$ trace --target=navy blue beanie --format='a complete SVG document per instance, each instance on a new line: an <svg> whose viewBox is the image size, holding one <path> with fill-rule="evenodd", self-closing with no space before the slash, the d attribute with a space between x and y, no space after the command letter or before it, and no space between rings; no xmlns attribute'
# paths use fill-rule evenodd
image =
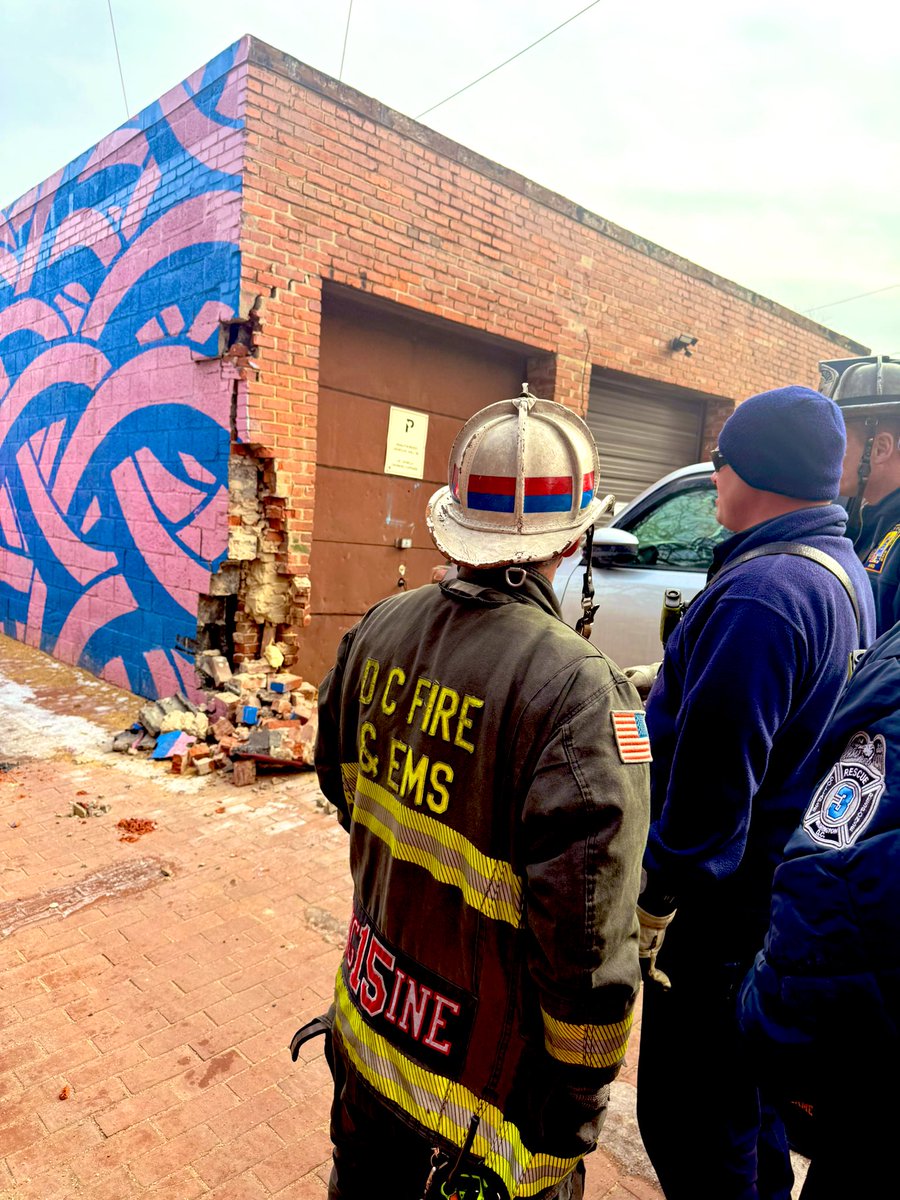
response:
<svg viewBox="0 0 900 1200"><path fill-rule="evenodd" d="M817 391L796 384L752 396L739 405L723 426L718 443L723 458L744 481L754 488L798 499L813 500L834 500L838 495L846 444L844 417L835 402Z"/></svg>

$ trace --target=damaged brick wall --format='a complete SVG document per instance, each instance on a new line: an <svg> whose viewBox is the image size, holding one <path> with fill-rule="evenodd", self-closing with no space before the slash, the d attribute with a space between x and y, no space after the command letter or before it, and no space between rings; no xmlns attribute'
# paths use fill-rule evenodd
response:
<svg viewBox="0 0 900 1200"><path fill-rule="evenodd" d="M246 441L272 468L283 500L272 531L283 535L275 570L281 590L289 579L307 577L315 495L318 376L323 281L329 281L471 329L536 349L533 387L583 412L586 406L592 367L610 368L710 396L705 442L711 444L734 400L789 379L815 383L817 359L864 349L834 333L619 227L252 38L247 101L248 148L243 197L242 283L246 296L266 295L264 323L258 340L259 374L248 384ZM248 653L258 653L265 628L242 603L237 622ZM671 340L685 330L700 340L691 357L671 352ZM354 458L354 429L346 430L346 460Z"/></svg>
<svg viewBox="0 0 900 1200"><path fill-rule="evenodd" d="M0 216L0 626L11 634L150 697L191 689L196 649L221 649L239 663L276 647L290 666L309 615L309 568L314 515L322 285L327 280L534 350L532 387L583 412L592 366L616 369L711 396L706 442L712 442L732 399L789 379L814 382L816 360L863 348L612 224L252 38L245 38ZM686 330L701 339L692 358L670 352L671 337ZM347 460L353 460L354 429L346 429Z"/></svg>
<svg viewBox="0 0 900 1200"><path fill-rule="evenodd" d="M294 661L300 630L308 621L310 583L308 577L284 570L288 557L286 516L288 500L283 480L279 479L274 458L255 446L235 445L230 465L229 562L238 565L239 575L232 631L233 658L236 663L258 658L273 644L280 650L288 666Z"/></svg>
<svg viewBox="0 0 900 1200"><path fill-rule="evenodd" d="M210 580L210 591L200 599L196 645L198 650L217 650L235 664L256 659L274 645L282 663L292 664L301 630L308 622L310 581L307 576L286 569L288 558L288 482L279 471L273 450L251 439L247 399L251 387L263 386L258 356L267 344L266 309L277 296L275 288L244 297L239 315L222 323L221 356L236 372L231 416L232 439L228 473L228 544L223 563Z"/></svg>

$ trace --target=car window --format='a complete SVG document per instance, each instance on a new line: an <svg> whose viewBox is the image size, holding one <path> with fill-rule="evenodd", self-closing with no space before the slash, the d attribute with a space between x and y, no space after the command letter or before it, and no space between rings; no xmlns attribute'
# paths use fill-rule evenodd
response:
<svg viewBox="0 0 900 1200"><path fill-rule="evenodd" d="M677 567L681 569L706 570L711 563L714 547L732 534L717 522L715 511L715 488L711 482L705 481L698 486L683 490L664 499L648 512L645 512L627 527L639 540L637 562L644 566Z"/></svg>

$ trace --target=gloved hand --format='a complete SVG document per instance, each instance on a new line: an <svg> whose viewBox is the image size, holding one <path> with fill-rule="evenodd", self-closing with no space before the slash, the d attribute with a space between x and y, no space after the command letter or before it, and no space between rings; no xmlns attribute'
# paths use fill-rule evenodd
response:
<svg viewBox="0 0 900 1200"><path fill-rule="evenodd" d="M671 989L671 982L667 974L656 967L656 959L663 942L666 929L673 919L677 909L664 916L657 916L646 911L638 905L636 910L640 926L639 947L639 960L644 981L656 983L665 990Z"/></svg>
<svg viewBox="0 0 900 1200"><path fill-rule="evenodd" d="M650 664L636 665L623 668L623 673L634 686L642 700L646 700L660 670L661 662L656 662Z"/></svg>

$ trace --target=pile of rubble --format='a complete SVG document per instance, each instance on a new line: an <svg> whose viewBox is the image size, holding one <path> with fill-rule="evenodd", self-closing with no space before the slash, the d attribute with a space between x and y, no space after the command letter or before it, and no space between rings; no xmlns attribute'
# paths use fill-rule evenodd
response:
<svg viewBox="0 0 900 1200"><path fill-rule="evenodd" d="M263 659L243 663L239 672L233 673L226 658L215 652L199 652L196 664L205 699L195 704L182 693L146 703L140 710L135 724L115 737L112 750L132 754L149 753L150 758L169 761L172 773L205 775L215 771L230 772L236 786L254 782L258 763L279 767L311 768L317 728L317 688L296 675L279 670L281 655L270 653Z"/></svg>

